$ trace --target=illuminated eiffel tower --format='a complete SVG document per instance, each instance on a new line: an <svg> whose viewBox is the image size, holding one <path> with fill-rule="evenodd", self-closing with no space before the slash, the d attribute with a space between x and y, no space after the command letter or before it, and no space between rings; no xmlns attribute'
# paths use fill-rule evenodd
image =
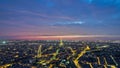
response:
<svg viewBox="0 0 120 68"><path fill-rule="evenodd" d="M60 40L59 47L63 47L64 44L61 38Z"/></svg>

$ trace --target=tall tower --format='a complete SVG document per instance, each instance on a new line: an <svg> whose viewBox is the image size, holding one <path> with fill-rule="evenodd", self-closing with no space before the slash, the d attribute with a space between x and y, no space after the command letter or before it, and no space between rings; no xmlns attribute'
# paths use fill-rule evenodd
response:
<svg viewBox="0 0 120 68"><path fill-rule="evenodd" d="M60 41L59 46L62 47L64 45L62 39L60 39Z"/></svg>

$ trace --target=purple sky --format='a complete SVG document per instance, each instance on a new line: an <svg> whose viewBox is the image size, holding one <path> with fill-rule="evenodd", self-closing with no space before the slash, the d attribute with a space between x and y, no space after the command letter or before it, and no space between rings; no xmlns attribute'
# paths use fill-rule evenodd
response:
<svg viewBox="0 0 120 68"><path fill-rule="evenodd" d="M85 39L89 39L94 38L95 40L97 39L115 39L120 40L120 0L0 0L0 39L51 39L53 36L53 38L57 36L67 37L69 34L72 38L72 39L79 35L81 37L76 37L79 39L80 38L81 40L85 35ZM91 37L91 35L97 35L97 37ZM87 38L86 36L87 34Z"/></svg>

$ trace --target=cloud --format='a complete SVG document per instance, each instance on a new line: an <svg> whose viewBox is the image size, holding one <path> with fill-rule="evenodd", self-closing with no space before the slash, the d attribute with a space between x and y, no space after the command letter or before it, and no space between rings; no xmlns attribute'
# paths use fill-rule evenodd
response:
<svg viewBox="0 0 120 68"><path fill-rule="evenodd" d="M48 19L55 19L68 20L76 20L76 18L68 16L63 15L61 14L62 15L57 15L53 14L51 15L47 13L34 12L26 10L18 10L20 11L16 10L15 11L17 12L28 15L39 16L39 17L45 19L43 18Z"/></svg>
<svg viewBox="0 0 120 68"><path fill-rule="evenodd" d="M74 25L78 26L76 25L81 25L85 23L86 22L80 21L76 21L72 22L61 22L53 24L53 26L76 26Z"/></svg>
<svg viewBox="0 0 120 68"><path fill-rule="evenodd" d="M73 22L72 24L84 24L86 22L79 21L75 21L77 22Z"/></svg>

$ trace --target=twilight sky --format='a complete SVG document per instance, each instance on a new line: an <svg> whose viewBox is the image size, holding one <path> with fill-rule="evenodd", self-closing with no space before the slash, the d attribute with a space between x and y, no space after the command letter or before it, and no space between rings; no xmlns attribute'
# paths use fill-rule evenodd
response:
<svg viewBox="0 0 120 68"><path fill-rule="evenodd" d="M95 39L99 37L101 39L119 39L120 41L120 0L0 0L0 39L48 39L61 37L68 38L79 38L84 39L82 38L91 39Z"/></svg>

